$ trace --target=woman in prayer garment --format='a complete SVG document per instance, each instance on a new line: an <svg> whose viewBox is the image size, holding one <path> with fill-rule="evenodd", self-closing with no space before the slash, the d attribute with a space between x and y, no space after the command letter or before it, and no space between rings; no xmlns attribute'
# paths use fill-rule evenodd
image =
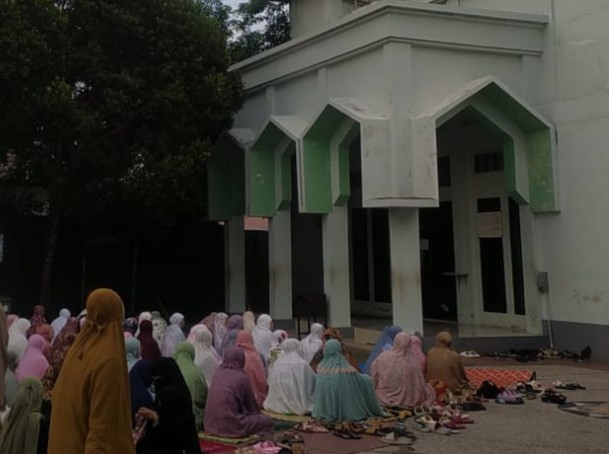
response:
<svg viewBox="0 0 609 454"><path fill-rule="evenodd" d="M442 381L446 387L455 393L459 393L464 385L468 383L468 381L460 355L452 349L452 335L447 332L440 332L436 337L436 346L432 347L428 352L427 358L426 377L426 381Z"/></svg>
<svg viewBox="0 0 609 454"><path fill-rule="evenodd" d="M248 331L243 330L238 333L236 340L236 345L244 351L245 357L245 362L244 371L249 378L256 401L261 407L267 395L268 389L264 367L264 364L260 355L254 346L252 333Z"/></svg>
<svg viewBox="0 0 609 454"><path fill-rule="evenodd" d="M256 321L254 313L250 311L247 311L243 313L244 327L244 329L248 331L253 332L256 326Z"/></svg>
<svg viewBox="0 0 609 454"><path fill-rule="evenodd" d="M252 333L256 350L262 355L267 362L269 358L272 347L276 340L272 330L272 319L268 314L261 314L258 318L256 326Z"/></svg>
<svg viewBox="0 0 609 454"><path fill-rule="evenodd" d="M43 375L42 382L46 398L50 399L54 386L69 350L75 341L77 336L78 322L76 318L72 318L66 325L59 336L55 340L51 353L51 359L50 364Z"/></svg>
<svg viewBox="0 0 609 454"><path fill-rule="evenodd" d="M416 335L411 335L412 348L417 359L419 363L421 370L425 376L427 359L425 354L423 351L421 338Z"/></svg>
<svg viewBox="0 0 609 454"><path fill-rule="evenodd" d="M124 333L128 333L132 336L130 337L135 337L139 327L139 325L138 320L133 317L131 317L126 319L123 323L123 329Z"/></svg>
<svg viewBox="0 0 609 454"><path fill-rule="evenodd" d="M34 307L33 314L30 320L30 327L27 332L25 336L29 338L32 335L36 333L36 329L41 325L48 324L47 320L46 320L44 315L46 311L42 305L38 305Z"/></svg>
<svg viewBox="0 0 609 454"><path fill-rule="evenodd" d="M238 333L244 328L244 323L242 315L233 315L228 318L226 325L227 331L224 337L220 346L220 349L216 348L218 354L222 357L224 350L235 345L236 338Z"/></svg>
<svg viewBox="0 0 609 454"><path fill-rule="evenodd" d="M203 372L208 388L211 386L212 379L221 361L221 359L214 350L212 343L212 336L209 330L202 330L197 333L194 343L195 353L195 365Z"/></svg>
<svg viewBox="0 0 609 454"><path fill-rule="evenodd" d="M65 359L52 394L53 404L50 427L48 454L107 453L135 454L131 420L131 404L123 329L124 306L120 296L110 289L97 289L90 294L86 303L87 314L84 326L68 353Z"/></svg>
<svg viewBox="0 0 609 454"><path fill-rule="evenodd" d="M215 374L208 395L205 414L205 429L207 434L223 437L244 437L266 431L271 431L273 427L273 420L268 416L262 414L254 396L250 381L244 370L246 360L244 350L233 347L226 350L223 360Z"/></svg>
<svg viewBox="0 0 609 454"><path fill-rule="evenodd" d="M177 345L181 342L185 341L185 337L182 328L184 325L184 316L179 313L174 313L170 318L170 324L165 331L161 344L161 354L165 357L174 357Z"/></svg>
<svg viewBox="0 0 609 454"><path fill-rule="evenodd" d="M264 405L265 409L276 413L302 415L308 414L312 411L316 377L308 362L303 359L301 344L297 339L288 339L282 344L283 352L270 370L268 379L269 389Z"/></svg>
<svg viewBox="0 0 609 454"><path fill-rule="evenodd" d="M225 312L220 312L215 314L213 322L214 328L212 332L213 337L215 346L220 346L228 330L227 326L228 314L224 313Z"/></svg>
<svg viewBox="0 0 609 454"><path fill-rule="evenodd" d="M9 350L7 353L7 369L5 375L5 384L6 394L5 392L6 405L12 409L17 392L18 388L18 381L15 374L16 368L18 364L18 358L16 353Z"/></svg>
<svg viewBox="0 0 609 454"><path fill-rule="evenodd" d="M208 327L204 324L200 323L193 326L192 326L187 337L186 338L187 341L194 345L197 334L201 331L206 330L204 331L209 331Z"/></svg>
<svg viewBox="0 0 609 454"><path fill-rule="evenodd" d="M51 342L57 337L71 316L70 310L64 308L60 310L59 315L56 319L52 321L51 326L53 329L53 338Z"/></svg>
<svg viewBox="0 0 609 454"><path fill-rule="evenodd" d="M14 351L17 355L20 360L23 356L27 347L27 338L26 333L29 329L31 324L29 320L21 318L14 322L9 330L9 337L8 350Z"/></svg>
<svg viewBox="0 0 609 454"><path fill-rule="evenodd" d="M331 421L358 421L374 417L385 416L375 395L370 377L364 374L360 374L346 359L342 353L342 348L339 341L332 339L326 342L324 349L324 357L318 366L312 416L316 419Z"/></svg>
<svg viewBox="0 0 609 454"><path fill-rule="evenodd" d="M46 343L45 339L41 335L33 334L28 340L28 345L24 355L16 369L16 376L18 381L20 382L27 377L33 376L40 380L49 366L49 363L44 354Z"/></svg>
<svg viewBox="0 0 609 454"><path fill-rule="evenodd" d="M384 350L388 350L392 348L394 340L397 334L403 331L401 327L397 326L389 326L384 328L369 356L362 371L364 373L370 375L370 370L371 366L374 361Z"/></svg>
<svg viewBox="0 0 609 454"><path fill-rule="evenodd" d="M314 323L311 327L310 334L304 338L301 342L303 353L304 360L310 363L313 359L316 354L323 346L323 342L322 338L324 330L324 326L318 323Z"/></svg>
<svg viewBox="0 0 609 454"><path fill-rule="evenodd" d="M371 375L377 397L382 405L386 407L413 408L420 405L432 405L435 399L435 390L426 382L412 343L414 337L402 332L396 335L392 349L382 352L373 363L371 369Z"/></svg>
<svg viewBox="0 0 609 454"><path fill-rule="evenodd" d="M141 360L141 344L139 340L133 337L129 337L131 338L125 339L126 357L128 369L129 372L137 361Z"/></svg>
<svg viewBox="0 0 609 454"><path fill-rule="evenodd" d="M168 326L167 321L162 317L158 311L152 311L152 319L153 331L152 333L153 337L160 347L166 330Z"/></svg>
<svg viewBox="0 0 609 454"><path fill-rule="evenodd" d="M162 357L160 352L159 345L153 337L153 330L152 321L144 320L140 325L140 333L138 339L141 345L141 357L144 359L153 361L161 358Z"/></svg>
<svg viewBox="0 0 609 454"><path fill-rule="evenodd" d="M288 333L284 330L276 330L272 333L275 339L269 354L269 357L267 363L267 367L270 371L274 364L283 352L282 345L284 341L288 339Z"/></svg>
<svg viewBox="0 0 609 454"><path fill-rule="evenodd" d="M359 371L359 366L356 359L350 352L346 346L343 342L342 336L337 329L327 328L324 332L322 341L323 347L315 355L311 362L311 366L315 372L317 370L318 364L323 360L324 356L325 343L329 340L334 340L338 341L341 345L342 353L347 360L355 369Z"/></svg>
<svg viewBox="0 0 609 454"><path fill-rule="evenodd" d="M129 373L131 404L131 413L133 418L134 428L135 426L135 419L140 408L146 408L153 409L154 398L150 390L153 382L152 369L153 361L143 360L139 360L133 367Z"/></svg>
<svg viewBox="0 0 609 454"><path fill-rule="evenodd" d="M14 403L3 425L3 429L0 438L0 454L38 454L47 453L44 444L39 445L39 437L40 427L42 419L41 408L43 397L43 388L39 380L34 377L29 377L20 382Z"/></svg>
<svg viewBox="0 0 609 454"><path fill-rule="evenodd" d="M191 396L192 404L192 410L194 414L196 426L198 430L202 430L205 406L208 389L205 377L201 369L196 366L194 362L195 356L195 350L193 345L185 341L179 344L176 348L175 359L177 364L188 387Z"/></svg>

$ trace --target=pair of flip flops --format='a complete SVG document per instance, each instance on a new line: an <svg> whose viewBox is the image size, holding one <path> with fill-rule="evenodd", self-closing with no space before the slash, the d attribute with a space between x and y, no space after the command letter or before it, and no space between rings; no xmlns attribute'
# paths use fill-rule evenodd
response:
<svg viewBox="0 0 609 454"><path fill-rule="evenodd" d="M587 388L577 383L563 383L559 381L557 381L552 384L553 388L564 390L584 390Z"/></svg>
<svg viewBox="0 0 609 454"><path fill-rule="evenodd" d="M546 389L541 396L541 400L546 403L565 404L567 400L566 396L560 393L558 393L552 389Z"/></svg>

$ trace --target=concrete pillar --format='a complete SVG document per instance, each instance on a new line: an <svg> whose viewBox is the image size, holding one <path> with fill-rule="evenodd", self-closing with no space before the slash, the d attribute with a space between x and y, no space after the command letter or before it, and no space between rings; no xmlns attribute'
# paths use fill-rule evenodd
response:
<svg viewBox="0 0 609 454"><path fill-rule="evenodd" d="M389 214L390 249L391 267L393 323L401 327L408 332L418 332L423 333L423 320L420 265L419 224L418 209L412 208L390 208Z"/></svg>
<svg viewBox="0 0 609 454"><path fill-rule="evenodd" d="M323 257L324 285L324 291L327 297L329 306L329 326L342 328L351 326L351 312L349 250L348 217L348 207L340 206L334 206L332 212L323 216L322 225Z"/></svg>
<svg viewBox="0 0 609 454"><path fill-rule="evenodd" d="M269 305L271 318L278 320L292 320L292 274L291 251L291 213L288 208L287 210L279 210L274 217L269 220L269 234L268 238L269 246L269 288L270 298Z"/></svg>
<svg viewBox="0 0 609 454"><path fill-rule="evenodd" d="M230 313L241 313L245 311L246 305L246 288L245 265L245 244L244 217L234 217L227 221L224 228L225 232L224 240L225 252L225 310Z"/></svg>

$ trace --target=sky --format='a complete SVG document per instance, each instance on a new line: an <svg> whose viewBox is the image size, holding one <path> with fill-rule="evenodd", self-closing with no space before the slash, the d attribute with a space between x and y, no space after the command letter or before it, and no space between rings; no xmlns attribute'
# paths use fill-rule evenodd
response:
<svg viewBox="0 0 609 454"><path fill-rule="evenodd" d="M232 7L234 7L238 5L242 0L223 0L223 4L224 3Z"/></svg>

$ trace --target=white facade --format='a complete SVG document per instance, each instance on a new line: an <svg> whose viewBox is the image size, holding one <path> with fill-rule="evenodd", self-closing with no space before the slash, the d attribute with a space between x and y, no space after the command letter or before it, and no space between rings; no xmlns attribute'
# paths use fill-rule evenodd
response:
<svg viewBox="0 0 609 454"><path fill-rule="evenodd" d="M235 121L236 130L249 130L254 138L244 148L246 199L244 212L255 211L262 184L248 167L260 165L256 153L272 142L278 160L292 143L298 166L298 204L301 212L319 213L323 218L324 289L329 296L331 324L348 327L354 286L349 283L349 245L344 232L348 231L349 193L341 169L342 147L357 134L361 151L362 207L388 209L394 321L414 331L422 328L418 209L438 206L443 200L452 202L455 264L455 273L459 323L513 327L534 335L543 332L543 319L553 320L557 346L579 348L582 342L600 346L609 325L609 280L605 277L609 252L609 209L604 172L609 168L608 138L609 122L609 1L605 0L451 0L444 2L381 0L351 11L340 1L294 1L293 20L296 37L290 42L236 65L243 77L247 96L245 106ZM501 199L503 249L507 307L501 314L484 311L481 260L477 229L481 196ZM515 314L514 256L507 206L509 197L517 201L525 314ZM280 252L286 248L290 219L283 214L280 193L271 212L271 249L272 263L290 266ZM503 149L506 170L487 176L473 172L475 156L488 146ZM471 110L494 125L495 135L450 125L463 110ZM271 281L272 308L283 318L292 316L277 301L292 300L289 271L282 282ZM437 158L450 155L451 189L438 186ZM328 202L323 196L325 174L316 171L314 157L327 153ZM541 272L548 272L549 294L537 288ZM267 141L269 128L283 132L284 140ZM284 234L273 233L273 224L283 226ZM280 185L281 171L276 170L275 190Z"/></svg>

